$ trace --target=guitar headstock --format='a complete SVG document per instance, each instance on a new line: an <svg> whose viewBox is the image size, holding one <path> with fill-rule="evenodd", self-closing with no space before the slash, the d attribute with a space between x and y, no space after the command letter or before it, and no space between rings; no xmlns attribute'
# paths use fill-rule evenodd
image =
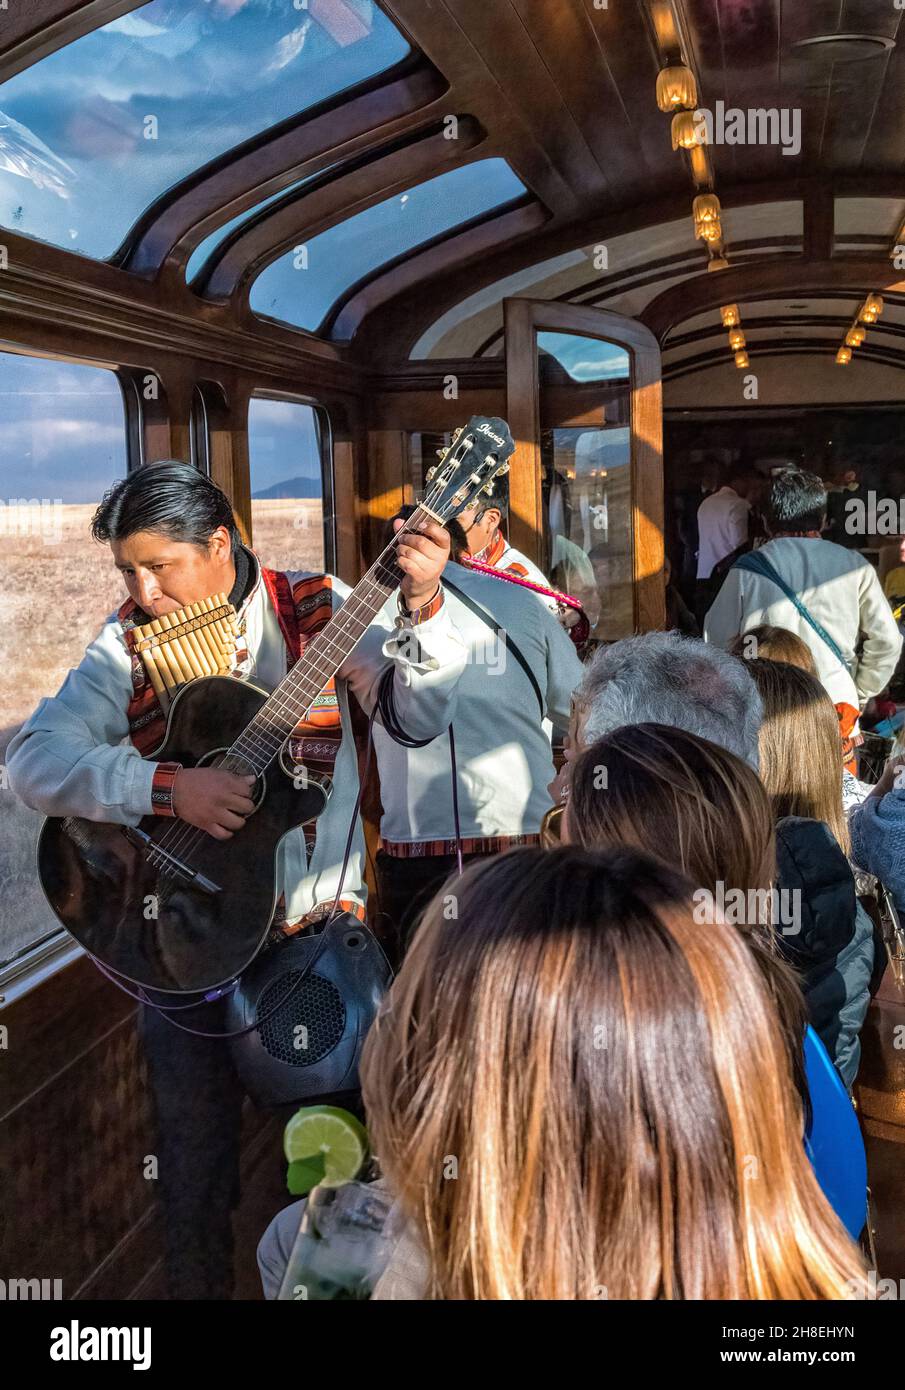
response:
<svg viewBox="0 0 905 1390"><path fill-rule="evenodd" d="M483 492L492 493L493 482L500 475L508 471L510 458L515 448L507 422L499 418L475 416L465 426L454 433L451 443L438 464L427 471L425 491L421 505L443 524L459 515Z"/></svg>

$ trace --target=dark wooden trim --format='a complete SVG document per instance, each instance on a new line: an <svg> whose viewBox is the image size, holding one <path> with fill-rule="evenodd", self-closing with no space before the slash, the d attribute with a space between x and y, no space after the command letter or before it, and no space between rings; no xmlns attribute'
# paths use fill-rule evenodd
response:
<svg viewBox="0 0 905 1390"><path fill-rule="evenodd" d="M608 311L548 301L508 298L503 301L506 331L507 415L516 445L510 476L510 533L513 544L537 562L541 559L542 522L539 393L536 353L536 333L543 330L584 335L615 343L629 352L631 371L631 489L633 524L633 598L635 630L661 629L665 623L662 415L660 349L651 333L636 320Z"/></svg>
<svg viewBox="0 0 905 1390"><path fill-rule="evenodd" d="M380 85L357 94L347 92L307 113L287 129L285 123L227 154L166 193L147 209L113 260L138 274L153 275L163 268L168 277L180 280L194 249L217 228L319 168L361 156L414 129L428 118L424 112L441 101L447 89L441 75L424 62L390 80L382 73Z"/></svg>
<svg viewBox="0 0 905 1390"><path fill-rule="evenodd" d="M825 288L852 287L853 297L873 289L885 295L905 296L905 280L888 258L838 256L829 261L809 261L804 258L780 258L711 273L707 272L666 290L648 305L640 317L662 343L672 328L686 319L725 303L776 297L790 293L800 296L818 294Z"/></svg>
<svg viewBox="0 0 905 1390"><path fill-rule="evenodd" d="M362 320L379 305L409 287L426 286L437 272L441 272L453 263L461 266L478 263L485 254L503 240L510 244L526 241L532 232L548 220L548 211L536 202L505 207L462 227L385 267L350 291L348 296L325 322L325 330L333 337L342 340L353 339Z"/></svg>
<svg viewBox="0 0 905 1390"><path fill-rule="evenodd" d="M824 356L830 361L840 340L829 337L823 345L817 340L780 340L775 343L749 344L747 350L750 362L759 357L769 357L786 355L819 357ZM695 355L670 366L664 364L663 381L667 383L688 375L693 375L712 366L723 363L734 372L740 371L734 364L732 354L728 348ZM884 352L866 344L857 350L858 357L892 367L898 370L905 370L905 354Z"/></svg>
<svg viewBox="0 0 905 1390"><path fill-rule="evenodd" d="M3 12L0 28L0 83L85 34L139 8L146 0L11 0L9 9Z"/></svg>
<svg viewBox="0 0 905 1390"><path fill-rule="evenodd" d="M389 197L450 168L470 161L473 153L486 137L479 123L464 116L460 119L458 140L445 139L441 128L434 126L428 134L417 134L384 153L361 163L340 179L330 180L299 198L275 205L230 238L212 264L204 288L205 299L226 301L239 292L245 300L250 285L266 266L300 240L309 241L328 228Z"/></svg>

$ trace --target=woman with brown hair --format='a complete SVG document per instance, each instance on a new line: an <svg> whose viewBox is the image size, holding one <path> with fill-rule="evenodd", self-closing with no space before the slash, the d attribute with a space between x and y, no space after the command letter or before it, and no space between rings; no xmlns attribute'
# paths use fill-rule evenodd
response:
<svg viewBox="0 0 905 1390"><path fill-rule="evenodd" d="M874 959L874 926L857 900L853 876L846 857L850 850L850 837L842 800L842 773L835 708L821 683L808 672L783 662L759 659L745 662L762 698L763 714L759 743L761 776L777 819L777 885L800 904L799 928L778 938L783 953L799 972L811 1022L849 1088L854 1084L860 1058L859 1034L868 1007Z"/></svg>
<svg viewBox="0 0 905 1390"><path fill-rule="evenodd" d="M854 1296L863 1273L859 1255L819 1189L801 1143L802 1117L772 999L740 934L718 920L703 931L694 918L691 884L649 858L629 851L604 856L571 847L554 851L516 850L466 870L449 899L433 900L366 1044L362 1065L363 1092L374 1149L407 1224L407 1234L374 1296L457 1300L714 1299L832 1299Z"/></svg>
<svg viewBox="0 0 905 1390"><path fill-rule="evenodd" d="M770 800L755 772L737 755L688 731L656 724L623 726L597 741L576 761L562 827L563 841L591 849L636 848L651 853L664 864L683 873L694 886L699 920L711 921L717 913L742 930L777 1003L795 1082L802 1097L807 1097L802 1048L807 1019L801 991L792 972L776 952L774 929L782 930L783 902L773 891L776 877L774 818Z"/></svg>

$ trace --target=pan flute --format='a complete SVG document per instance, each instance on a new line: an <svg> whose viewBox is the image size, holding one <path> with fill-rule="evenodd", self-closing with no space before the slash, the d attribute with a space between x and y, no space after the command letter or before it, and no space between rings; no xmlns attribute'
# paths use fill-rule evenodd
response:
<svg viewBox="0 0 905 1390"><path fill-rule="evenodd" d="M220 593L134 628L135 648L142 660L158 698L166 702L175 688L198 677L228 674L233 668L239 627L236 611L225 594Z"/></svg>

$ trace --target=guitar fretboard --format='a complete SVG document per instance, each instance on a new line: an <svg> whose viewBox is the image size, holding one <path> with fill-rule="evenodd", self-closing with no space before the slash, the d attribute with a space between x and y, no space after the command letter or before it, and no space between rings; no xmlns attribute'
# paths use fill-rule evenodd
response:
<svg viewBox="0 0 905 1390"><path fill-rule="evenodd" d="M400 572L395 560L397 543L408 532L419 531L435 517L420 505L366 573L337 613L307 646L299 659L229 750L223 765L238 767L252 766L259 777L274 759L285 741L310 709L316 698L339 669L400 581Z"/></svg>

